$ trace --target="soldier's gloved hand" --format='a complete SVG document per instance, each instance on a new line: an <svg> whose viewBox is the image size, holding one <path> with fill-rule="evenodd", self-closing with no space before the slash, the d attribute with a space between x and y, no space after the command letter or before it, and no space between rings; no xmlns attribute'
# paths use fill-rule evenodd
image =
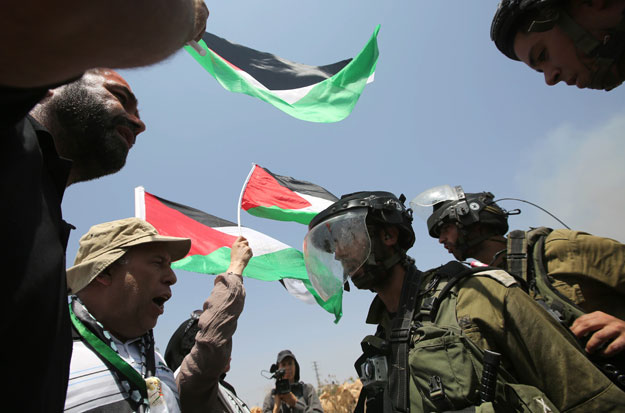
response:
<svg viewBox="0 0 625 413"><path fill-rule="evenodd" d="M603 345L610 342L602 353L603 355L610 356L620 353L625 349L625 321L622 320L600 311L595 311L584 315L575 320L570 329L579 339L591 333L592 334L586 345L585 349L588 353L592 353L596 351Z"/></svg>

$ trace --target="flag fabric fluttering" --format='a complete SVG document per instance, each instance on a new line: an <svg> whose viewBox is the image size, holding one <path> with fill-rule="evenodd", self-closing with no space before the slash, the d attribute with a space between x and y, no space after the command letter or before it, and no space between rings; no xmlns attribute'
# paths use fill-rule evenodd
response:
<svg viewBox="0 0 625 413"><path fill-rule="evenodd" d="M335 296L324 302L317 294L308 278L302 252L266 235L252 229L244 227L239 228L235 223L217 217L191 207L163 199L145 191L143 187L136 187L135 192L135 216L145 220L154 226L161 235L191 238L192 247L186 257L171 264L173 268L199 273L220 274L227 270L230 260L230 247L240 234L246 238L254 254L242 275L264 281L280 281L293 296L308 302L315 301L328 312L334 314L336 323L340 320L342 313L342 297Z"/></svg>
<svg viewBox="0 0 625 413"><path fill-rule="evenodd" d="M252 169L244 185L244 189L241 201L241 208L251 214L259 217L284 221L293 221L307 225L315 215L339 199L325 189L315 184L290 177L274 174L267 169L253 163Z"/></svg>
<svg viewBox="0 0 625 413"><path fill-rule="evenodd" d="M206 32L199 44L207 53L203 56L190 46L185 46L186 50L227 90L252 96L271 104L288 114L301 120L326 123L339 121L347 117L353 109L367 83L372 82L379 53L376 39L381 25L378 25L369 41L356 57L323 66L313 66L292 62L269 53L259 51L240 45Z"/></svg>

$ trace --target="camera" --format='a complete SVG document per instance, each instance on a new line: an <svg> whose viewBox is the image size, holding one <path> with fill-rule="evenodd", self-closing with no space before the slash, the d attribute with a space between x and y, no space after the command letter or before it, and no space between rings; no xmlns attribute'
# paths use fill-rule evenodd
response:
<svg viewBox="0 0 625 413"><path fill-rule="evenodd" d="M270 369L270 373L274 374L270 377L276 379L276 387L272 390L272 394L286 394L290 392L291 388L290 384L288 380L284 378L285 370L283 369L278 369L278 366L275 364L273 364Z"/></svg>
<svg viewBox="0 0 625 413"><path fill-rule="evenodd" d="M379 387L383 387L386 383L388 379L388 367L386 357L382 356L375 356L365 359L364 361L360 366L359 376L364 387L368 388Z"/></svg>

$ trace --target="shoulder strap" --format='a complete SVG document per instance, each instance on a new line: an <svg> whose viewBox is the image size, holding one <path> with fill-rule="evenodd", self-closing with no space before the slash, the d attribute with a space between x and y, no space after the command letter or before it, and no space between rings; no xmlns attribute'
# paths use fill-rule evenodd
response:
<svg viewBox="0 0 625 413"><path fill-rule="evenodd" d="M392 323L392 328L390 336L391 356L391 366L389 378L389 393L394 411L404 413L409 412L410 403L409 392L409 375L408 358L410 331L414 313L417 297L423 277L423 273L412 266L407 271L405 280L403 284L398 311Z"/></svg>
<svg viewBox="0 0 625 413"><path fill-rule="evenodd" d="M490 271L502 271L498 268L494 267L472 267L468 268L462 265L462 268L456 266L455 268L457 272L449 277L449 273L443 275L448 277L448 282L437 295L436 295L426 304L430 306L429 313L429 318L433 320L435 319L441 302L457 284L459 282L466 277L478 273L486 273ZM442 269L449 270L446 266L440 268Z"/></svg>
<svg viewBox="0 0 625 413"><path fill-rule="evenodd" d="M516 278L526 292L533 287L534 281L534 275L532 269L532 262L531 257L534 246L538 240L543 238L551 232L552 228L542 227L533 228L529 231L516 230L510 231L507 238L506 261L506 268L507 272Z"/></svg>
<svg viewBox="0 0 625 413"><path fill-rule="evenodd" d="M362 388L359 394L359 396L356 405L354 409L354 413L364 413L365 403L367 393L365 389L363 388Z"/></svg>
<svg viewBox="0 0 625 413"><path fill-rule="evenodd" d="M509 232L507 239L507 249L506 260L508 272L522 279L526 282L528 282L527 264L528 254L528 246L525 231L516 230Z"/></svg>
<svg viewBox="0 0 625 413"><path fill-rule="evenodd" d="M533 249L533 269L535 281L535 288L540 295L544 298L544 303L548 312L567 328L572 324L574 320L585 313L581 308L576 305L558 291L552 284L544 264L544 247L545 237L540 237Z"/></svg>

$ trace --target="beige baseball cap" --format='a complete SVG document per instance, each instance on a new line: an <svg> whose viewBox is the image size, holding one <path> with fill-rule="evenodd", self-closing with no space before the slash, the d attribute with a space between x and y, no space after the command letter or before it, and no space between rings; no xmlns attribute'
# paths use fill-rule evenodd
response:
<svg viewBox="0 0 625 413"><path fill-rule="evenodd" d="M67 270L67 279L68 293L75 294L90 283L94 278L110 265L125 254L130 247L153 242L162 242L167 246L172 262L181 259L189 252L191 245L191 240L187 238L161 236L151 224L139 218L127 218L92 226L88 232L82 236L79 242L80 246L75 259L74 266Z"/></svg>

